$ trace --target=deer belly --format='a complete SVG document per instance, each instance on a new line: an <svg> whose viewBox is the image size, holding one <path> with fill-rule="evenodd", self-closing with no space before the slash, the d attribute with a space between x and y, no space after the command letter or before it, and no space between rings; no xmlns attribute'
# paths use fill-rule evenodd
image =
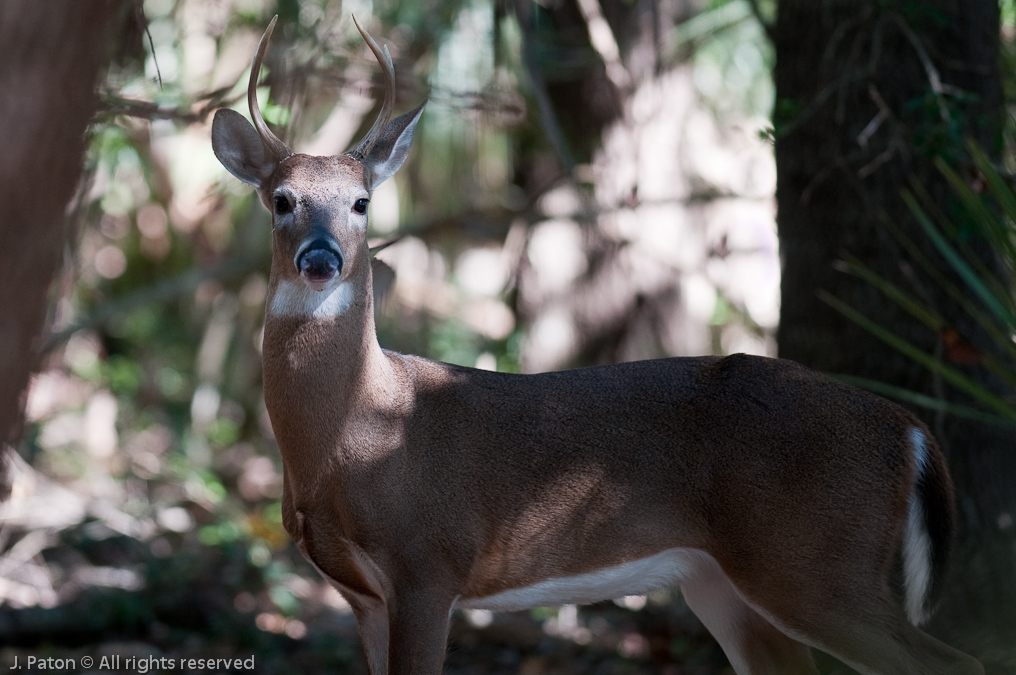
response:
<svg viewBox="0 0 1016 675"><path fill-rule="evenodd" d="M495 611L512 611L541 606L555 606L569 604L587 604L632 595L639 595L684 581L694 576L697 569L712 562L711 556L698 549L672 548L648 557L574 576L549 579L524 587L507 590L490 596L459 599L454 606L465 609L483 609Z"/></svg>

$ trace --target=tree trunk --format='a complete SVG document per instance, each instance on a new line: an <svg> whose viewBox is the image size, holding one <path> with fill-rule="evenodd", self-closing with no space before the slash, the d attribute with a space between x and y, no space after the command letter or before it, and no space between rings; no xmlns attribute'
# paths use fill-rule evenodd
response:
<svg viewBox="0 0 1016 675"><path fill-rule="evenodd" d="M850 252L879 274L929 301L979 349L990 350L990 344L938 285L915 272L881 219L886 216L935 257L899 195L914 179L920 182L947 213L955 198L931 161L938 155L955 164L963 161L965 140L971 138L997 156L1003 107L999 71L999 10L996 0L932 0L922 3L833 0L781 0L774 35L777 56L774 124L776 137L778 228L784 264L778 354L822 371L860 376L961 403L964 398L824 303L816 293L822 289L930 353L946 354L940 337L916 322L869 285L834 269L834 262ZM942 605L929 631L982 660L990 672L1011 672L1016 659L1016 593L1012 516L1016 511L1016 441L1010 432L917 411L932 427L949 456L958 490L960 535ZM987 378L972 366L967 375L987 383ZM987 265L1000 269L988 250L983 252Z"/></svg>
<svg viewBox="0 0 1016 675"><path fill-rule="evenodd" d="M106 0L4 0L0 5L0 148L0 181L7 194L0 224L0 452L19 435L22 424L23 395L37 360L37 347L46 316L49 287L61 263L65 208L73 194L81 172L85 129L96 108L95 80L110 47L105 39L113 5ZM5 458L0 457L0 499L8 493Z"/></svg>

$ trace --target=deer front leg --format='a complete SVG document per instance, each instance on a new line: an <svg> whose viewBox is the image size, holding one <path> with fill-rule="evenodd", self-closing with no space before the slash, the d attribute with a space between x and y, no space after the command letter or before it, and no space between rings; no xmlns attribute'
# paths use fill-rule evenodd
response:
<svg viewBox="0 0 1016 675"><path fill-rule="evenodd" d="M438 675L442 670L446 650L449 627L449 615L454 600L432 592L415 590L397 591L388 608L388 675Z"/></svg>
<svg viewBox="0 0 1016 675"><path fill-rule="evenodd" d="M357 620L359 633L367 660L369 675L386 675L388 671L389 631L388 614L384 604L379 598L356 598L350 603Z"/></svg>

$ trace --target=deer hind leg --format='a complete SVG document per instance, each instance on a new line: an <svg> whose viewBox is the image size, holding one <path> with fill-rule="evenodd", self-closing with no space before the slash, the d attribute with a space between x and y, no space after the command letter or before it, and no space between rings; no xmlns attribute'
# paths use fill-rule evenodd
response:
<svg viewBox="0 0 1016 675"><path fill-rule="evenodd" d="M713 558L704 556L701 563L696 565L694 573L681 583L682 592L689 606L722 647L736 673L740 675L818 675L809 647L788 637L742 599L731 582Z"/></svg>
<svg viewBox="0 0 1016 675"><path fill-rule="evenodd" d="M859 611L844 610L831 604L819 627L809 631L809 637L815 639L815 646L833 655L865 675L984 675L984 668L975 659L937 640L909 623L903 611L886 590L866 604L852 603L854 607L864 607ZM855 597L860 598L865 596L859 592Z"/></svg>
<svg viewBox="0 0 1016 675"><path fill-rule="evenodd" d="M761 608L769 622L802 642L836 657L864 675L985 675L982 666L975 659L933 638L910 623L899 600L884 581L876 578L866 581L862 574L838 580L827 578L820 585L826 589L821 599L814 592L815 578L809 583L799 577L798 586L802 589L801 602L787 604L786 599L769 596L767 586L738 585L741 595L754 607ZM808 585L813 588L808 599Z"/></svg>

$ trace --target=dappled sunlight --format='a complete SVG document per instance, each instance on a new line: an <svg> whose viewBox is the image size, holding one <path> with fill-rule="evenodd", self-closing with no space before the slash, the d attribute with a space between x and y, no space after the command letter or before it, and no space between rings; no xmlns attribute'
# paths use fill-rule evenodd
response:
<svg viewBox="0 0 1016 675"><path fill-rule="evenodd" d="M144 0L145 30L126 30L101 94L79 197L70 206L73 254L53 291L53 310L41 365L26 396L26 430L14 461L12 498L0 506L0 614L31 607L52 611L54 633L97 645L132 639L141 651L188 652L236 647L241 636L265 656L265 673L287 672L289 653L302 649L299 672L362 672L352 608L299 555L282 525L283 464L262 396L261 358L272 239L271 219L250 187L228 175L211 150L211 115L220 107L248 114L245 96L252 52L270 16L281 14L256 92L266 120L295 151L326 156L348 150L373 119L380 92L376 64L348 18L351 11L390 49L396 68L396 115L429 98L405 167L371 195L369 245L396 241L375 256L394 270L394 281L375 309L381 347L491 371L540 371L624 360L737 351L772 354L780 270L773 223L771 148L756 137L761 119L729 96L724 68L753 68L750 49L724 66L731 44L699 63L673 50L674 35L661 29L662 46L618 44L610 72L621 93L604 91L589 66L609 39L614 15L595 17L598 49L563 40L549 20L536 36L520 17L481 0L447 3L426 13L405 3L230 0L219 2ZM587 658L638 664L639 673L689 650L712 659L709 638L671 594L513 615L468 609L452 630L468 656L470 640L499 635L509 669L530 673L552 672L546 653L588 647ZM518 524L551 548L575 528L593 532L604 523L581 515L590 500L622 506L628 495L603 493L597 466L547 479L547 500L567 506L516 514ZM652 611L682 618L680 635L664 620L647 627L632 618ZM12 639L32 645L50 635L28 621ZM594 102L578 116L564 111L592 93ZM576 155L573 167L554 149L559 143ZM547 101L562 118L548 122ZM672 6L660 20L677 21ZM94 613L98 627L81 629Z"/></svg>
<svg viewBox="0 0 1016 675"><path fill-rule="evenodd" d="M738 352L773 355L779 303L779 267L773 198L775 171L770 147L757 137L764 121L745 117L721 129L695 90L691 66L679 66L639 85L626 106L624 116L605 132L602 148L593 165L596 212L592 229L581 224L587 216L578 197L570 197L565 185L548 194L540 204L551 219L534 224L530 237L527 268L520 280L520 303L531 325L523 361L526 371L555 370L589 354L582 340L594 340L605 331L622 333L621 348L611 359ZM638 332L638 321L630 321L631 331L612 327L624 317L643 312L652 313L656 336Z"/></svg>

